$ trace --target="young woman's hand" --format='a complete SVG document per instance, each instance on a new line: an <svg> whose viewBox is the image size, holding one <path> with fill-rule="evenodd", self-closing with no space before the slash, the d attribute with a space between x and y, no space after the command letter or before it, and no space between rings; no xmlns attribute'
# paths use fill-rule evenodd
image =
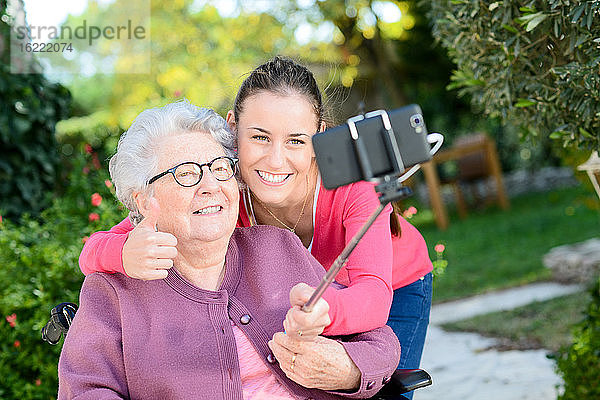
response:
<svg viewBox="0 0 600 400"><path fill-rule="evenodd" d="M323 298L319 299L313 308L311 312L302 311L302 307L309 299L314 292L313 288L304 283L299 283L292 288L290 292L290 301L291 307L287 314L283 324L284 330L286 334L295 339L303 341L312 341L332 322L328 314L329 310L329 305Z"/></svg>
<svg viewBox="0 0 600 400"><path fill-rule="evenodd" d="M177 256L177 240L175 236L169 233L159 232L156 227L159 214L160 214L160 208L155 198L150 199L150 212L130 233L123 247L122 256L123 266L126 274L133 278L145 280L153 280L167 278L168 271L173 265L173 261Z"/></svg>

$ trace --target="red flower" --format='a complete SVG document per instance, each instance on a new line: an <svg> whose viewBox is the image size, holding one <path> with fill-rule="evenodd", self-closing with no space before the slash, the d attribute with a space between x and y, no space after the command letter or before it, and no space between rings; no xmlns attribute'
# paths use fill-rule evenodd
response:
<svg viewBox="0 0 600 400"><path fill-rule="evenodd" d="M181 96L182 92L180 90L176 90L173 95L175 96L173 97L177 97L176 98Z"/></svg>
<svg viewBox="0 0 600 400"><path fill-rule="evenodd" d="M442 244L437 244L434 248L434 250L438 253L443 253L445 250L445 246Z"/></svg>
<svg viewBox="0 0 600 400"><path fill-rule="evenodd" d="M2 215L0 215L0 223L2 223Z"/></svg>
<svg viewBox="0 0 600 400"><path fill-rule="evenodd" d="M15 340L14 345L15 349L16 348L20 347L21 344L19 340Z"/></svg>
<svg viewBox="0 0 600 400"><path fill-rule="evenodd" d="M102 201L102 198L100 194L96 193L95 193L91 195L91 204L96 207L100 205Z"/></svg>
<svg viewBox="0 0 600 400"><path fill-rule="evenodd" d="M104 182L107 188L111 188L113 185L111 181L107 179L108 180L104 180L106 181ZM1 223L1 218L0 221Z"/></svg>
<svg viewBox="0 0 600 400"><path fill-rule="evenodd" d="M89 216L89 221L91 222L99 220L99 215L96 213L90 213Z"/></svg>
<svg viewBox="0 0 600 400"><path fill-rule="evenodd" d="M82 243L83 243L85 244L89 238L88 236L84 236L82 239Z"/></svg>
<svg viewBox="0 0 600 400"><path fill-rule="evenodd" d="M36 379L35 381L35 385L38 386L42 385L41 384L41 379Z"/></svg>
<svg viewBox="0 0 600 400"><path fill-rule="evenodd" d="M98 157L96 153L94 153L92 157L92 162L94 166L95 169L98 170L101 168L101 165L98 159Z"/></svg>
<svg viewBox="0 0 600 400"><path fill-rule="evenodd" d="M16 323L17 317L15 313L11 314L13 315L7 316L6 315L6 320L9 324L10 326L14 328L16 325Z"/></svg>
<svg viewBox="0 0 600 400"><path fill-rule="evenodd" d="M93 150L92 146L90 144L86 144L85 147L85 152L89 154L92 154Z"/></svg>
<svg viewBox="0 0 600 400"><path fill-rule="evenodd" d="M86 175L88 174L90 170L89 171L89 167L85 166L84 168L83 166L82 172Z"/></svg>

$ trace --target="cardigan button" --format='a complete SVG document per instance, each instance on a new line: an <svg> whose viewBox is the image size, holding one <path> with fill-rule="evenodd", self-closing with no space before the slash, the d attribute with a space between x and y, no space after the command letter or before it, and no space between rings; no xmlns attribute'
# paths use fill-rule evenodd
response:
<svg viewBox="0 0 600 400"><path fill-rule="evenodd" d="M247 314L245 314L240 317L240 321L243 325L247 325L251 320L251 316Z"/></svg>
<svg viewBox="0 0 600 400"><path fill-rule="evenodd" d="M383 385L387 384L389 381L390 383L391 377L384 377L382 381Z"/></svg>
<svg viewBox="0 0 600 400"><path fill-rule="evenodd" d="M266 358L267 360L270 364L274 364L276 361L276 360L273 354L269 353Z"/></svg>
<svg viewBox="0 0 600 400"><path fill-rule="evenodd" d="M367 385L366 386L366 390L371 390L373 387L375 383L374 381L368 381Z"/></svg>

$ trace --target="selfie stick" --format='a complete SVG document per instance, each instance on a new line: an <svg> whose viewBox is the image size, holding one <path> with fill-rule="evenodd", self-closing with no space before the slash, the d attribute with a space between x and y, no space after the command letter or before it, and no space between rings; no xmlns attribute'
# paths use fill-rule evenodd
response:
<svg viewBox="0 0 600 400"><path fill-rule="evenodd" d="M389 158L392 160L393 172L377 179L378 183L374 190L383 194L379 198L380 204L367 221L349 242L336 259L319 284L308 301L301 309L306 312L310 312L316 303L322 296L325 291L334 280L338 273L346 264L350 255L366 232L381 213L388 203L412 196L412 190L401 183L418 170L419 165L414 166L404 174L405 169L388 114L385 110L377 110L366 114L353 117L347 121L361 168L363 173L364 180L373 180L372 169L367 154L365 145L358 133L355 123L365 118L381 116L385 131L383 136ZM430 155L436 154L443 142L443 135L436 133L427 135L427 141L436 144L430 151Z"/></svg>

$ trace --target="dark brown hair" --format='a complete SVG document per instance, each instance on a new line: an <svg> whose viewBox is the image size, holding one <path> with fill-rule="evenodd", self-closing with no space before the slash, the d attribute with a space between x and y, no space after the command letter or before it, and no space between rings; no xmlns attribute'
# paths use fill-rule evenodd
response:
<svg viewBox="0 0 600 400"><path fill-rule="evenodd" d="M321 92L311 71L305 67L286 57L277 56L254 69L250 74L243 82L239 90L234 103L234 110L236 125L239 121L239 116L243 111L243 104L246 99L262 91L266 91L282 95L291 95L298 94L303 96L312 104L317 120L317 129L325 119L323 102Z"/></svg>

